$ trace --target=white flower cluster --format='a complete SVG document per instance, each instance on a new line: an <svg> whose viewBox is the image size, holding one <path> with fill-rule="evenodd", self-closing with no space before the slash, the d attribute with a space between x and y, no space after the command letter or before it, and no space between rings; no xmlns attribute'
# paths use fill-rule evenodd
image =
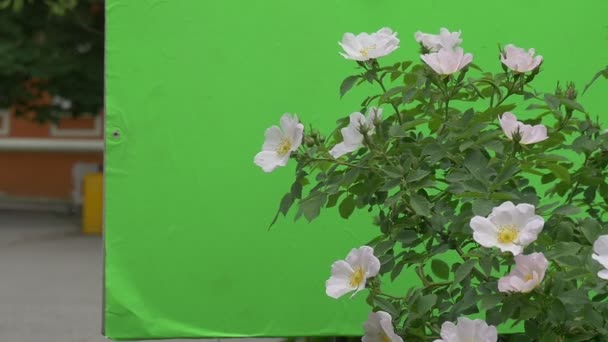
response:
<svg viewBox="0 0 608 342"><path fill-rule="evenodd" d="M473 55L469 53L465 54L463 49L459 46L462 41L460 37L461 32L450 32L445 28L441 28L439 35L417 32L415 35L415 40L431 53L421 55L421 59L438 74L448 76L461 70L473 61Z"/></svg>
<svg viewBox="0 0 608 342"><path fill-rule="evenodd" d="M530 292L540 284L543 279L549 263L542 253L533 253L529 255L522 255L523 249L536 240L544 225L544 219L535 214L535 206L523 203L516 205L508 201L493 209L488 217L474 216L469 223L473 231L473 237L482 247L497 247L503 252L511 252L515 257L515 268L510 274L499 279L498 288L499 292L515 292L526 293Z"/></svg>
<svg viewBox="0 0 608 342"><path fill-rule="evenodd" d="M461 32L452 32L442 27L438 35L416 32L415 38L429 53L419 56L438 75L446 76L456 73L471 63L473 56L469 53L465 54L460 45L462 43ZM298 149L302 142L303 125L299 123L296 115L285 114L281 119L281 128L273 126L266 131L262 151L255 156L254 162L266 172L272 172L278 167L286 165L292 153ZM363 62L386 56L398 48L400 42L395 31L385 27L372 34L363 32L357 35L347 32L339 43L344 51L340 54L348 59ZM375 134L375 127L381 120L382 108L370 108L366 116L359 112L351 113L349 125L341 130L343 141L334 146L329 152L332 157L337 158L357 150L363 145L365 137ZM506 112L499 119L500 125L508 139L514 140L523 145L535 143L547 139L547 128L542 125L531 126L518 121L514 114ZM527 51L508 43L501 55L501 61L516 74L536 70L542 62L542 56L534 56L534 48Z"/></svg>

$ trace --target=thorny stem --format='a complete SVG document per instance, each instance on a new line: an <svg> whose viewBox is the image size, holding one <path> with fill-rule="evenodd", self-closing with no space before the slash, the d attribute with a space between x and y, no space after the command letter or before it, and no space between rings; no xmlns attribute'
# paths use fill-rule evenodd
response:
<svg viewBox="0 0 608 342"><path fill-rule="evenodd" d="M498 107L499 106L509 97L514 94L513 90L514 90L516 82L517 81L519 80L519 76L515 78L511 84L511 85L508 90L507 93L494 107Z"/></svg>
<svg viewBox="0 0 608 342"><path fill-rule="evenodd" d="M422 268L422 264L421 264L417 267L416 268L416 273L421 280L424 286L427 287L431 284L426 277L423 272Z"/></svg>
<svg viewBox="0 0 608 342"><path fill-rule="evenodd" d="M374 73L374 81L376 81L379 85L384 93L386 93L386 88L383 83L378 77L375 73L377 69L373 66L372 67L371 71L373 71ZM400 125L403 124L403 123L400 111L398 107L394 103L390 102L390 103L394 110L398 121ZM361 64L366 71L370 71L367 67L365 63Z"/></svg>
<svg viewBox="0 0 608 342"><path fill-rule="evenodd" d="M488 281L489 280L488 276L487 276L480 271L475 267L473 267L472 271L473 273L486 281ZM465 253L460 246L456 246L455 248L457 252L463 260L466 260L471 258L467 256L466 255Z"/></svg>
<svg viewBox="0 0 608 342"><path fill-rule="evenodd" d="M450 99L452 95L448 87L449 80L447 77L444 81L444 84L445 88L438 85L437 84L438 87L441 91L444 97L445 101L444 117L444 121L441 126L437 134L438 136L442 134L446 127L446 124L449 118L449 107Z"/></svg>
<svg viewBox="0 0 608 342"><path fill-rule="evenodd" d="M402 300L404 299L403 297L399 297L388 294L383 292L379 292L378 294L377 292L377 295L382 296L389 298L398 300Z"/></svg>
<svg viewBox="0 0 608 342"><path fill-rule="evenodd" d="M339 159L323 158L309 158L308 161L310 162L314 161L325 162L329 162L337 164L342 165L348 166L361 169L368 169L370 168L366 167L346 162L338 160Z"/></svg>

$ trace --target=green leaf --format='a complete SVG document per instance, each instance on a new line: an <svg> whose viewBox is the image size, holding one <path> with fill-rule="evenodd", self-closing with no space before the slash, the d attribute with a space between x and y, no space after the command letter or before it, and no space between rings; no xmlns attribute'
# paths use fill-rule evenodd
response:
<svg viewBox="0 0 608 342"><path fill-rule="evenodd" d="M417 93L417 89L414 87L410 87L404 91L401 103L404 104L408 103L409 102L415 97Z"/></svg>
<svg viewBox="0 0 608 342"><path fill-rule="evenodd" d="M374 247L374 254L377 256L381 256L385 254L391 249L395 246L395 242L391 240L387 240L379 243Z"/></svg>
<svg viewBox="0 0 608 342"><path fill-rule="evenodd" d="M431 268L434 274L440 278L446 280L449 278L449 267L444 261L437 259L433 259L431 263Z"/></svg>
<svg viewBox="0 0 608 342"><path fill-rule="evenodd" d="M521 170L520 169L517 164L513 163L512 163L505 167L504 167L494 180L493 182L496 184L502 184L506 181L510 179L517 173Z"/></svg>
<svg viewBox="0 0 608 342"><path fill-rule="evenodd" d="M412 194L410 198L410 203L415 212L419 215L427 217L431 214L430 210L431 208L431 204L427 199L420 195L416 194Z"/></svg>
<svg viewBox="0 0 608 342"><path fill-rule="evenodd" d="M551 110L555 111L559 111L560 100L556 96L549 94L545 94L544 97L545 102L549 107Z"/></svg>
<svg viewBox="0 0 608 342"><path fill-rule="evenodd" d="M604 320L601 314L598 313L591 304L587 304L584 308L583 312L585 319L587 322L592 324L596 327L602 327L603 325Z"/></svg>
<svg viewBox="0 0 608 342"><path fill-rule="evenodd" d="M409 136L408 130L409 130L421 124L427 123L429 121L425 119L415 119L413 120L405 122L403 125L392 125L389 129L389 135L396 138L405 137Z"/></svg>
<svg viewBox="0 0 608 342"><path fill-rule="evenodd" d="M388 180L383 186L378 189L378 190L383 191L388 191L398 186L402 183L402 179L400 178L395 178ZM361 193L362 196L365 193ZM367 189L362 189L365 190Z"/></svg>
<svg viewBox="0 0 608 342"><path fill-rule="evenodd" d="M502 321L505 321L512 317L515 312L519 306L519 302L512 297L507 297L504 302L501 308L500 315Z"/></svg>
<svg viewBox="0 0 608 342"><path fill-rule="evenodd" d="M571 177L569 172L568 169L558 164L544 164L543 166L548 169L558 178L568 183L572 182L571 181Z"/></svg>
<svg viewBox="0 0 608 342"><path fill-rule="evenodd" d="M488 180L492 175L492 171L487 168L488 159L478 150L469 150L464 161L464 165L467 169L471 175L472 175L478 180L484 182Z"/></svg>
<svg viewBox="0 0 608 342"><path fill-rule="evenodd" d="M565 255L567 256L562 256L555 258L555 262L556 260L560 265L565 266L578 267L582 266L582 262L579 256L569 255Z"/></svg>
<svg viewBox="0 0 608 342"><path fill-rule="evenodd" d="M479 262L480 266L486 275L489 276L491 275L492 267L493 256L485 256L479 258Z"/></svg>
<svg viewBox="0 0 608 342"><path fill-rule="evenodd" d="M338 200L344 192L345 191L339 191L338 193L332 194L328 196L328 200L326 204L326 208L330 208L334 207L337 203Z"/></svg>
<svg viewBox="0 0 608 342"><path fill-rule="evenodd" d="M550 307L547 311L547 320L555 325L562 324L562 323L565 319L566 315L566 307L559 301L553 301Z"/></svg>
<svg viewBox="0 0 608 342"><path fill-rule="evenodd" d="M540 311L537 305L535 305L532 303L526 303L526 305L522 305L520 308L518 319L525 320L531 319L535 317L539 314Z"/></svg>
<svg viewBox="0 0 608 342"><path fill-rule="evenodd" d="M408 136L408 133L404 130L398 125L392 125L389 129L389 135L394 138L400 138Z"/></svg>
<svg viewBox="0 0 608 342"><path fill-rule="evenodd" d="M295 197L290 193L286 193L281 200L279 208L274 217L268 228L269 229L275 224L278 219L279 215L279 214L283 214L283 216L287 216L286 215L293 204L295 200Z"/></svg>
<svg viewBox="0 0 608 342"><path fill-rule="evenodd" d="M597 339L593 339L598 337L598 333L594 332L579 332L573 335L567 335L567 341L570 342L582 342L597 341Z"/></svg>
<svg viewBox="0 0 608 342"><path fill-rule="evenodd" d="M339 212L341 217L345 219L348 219L354 211L355 205L354 196L350 195L346 197L342 201L339 206Z"/></svg>
<svg viewBox="0 0 608 342"><path fill-rule="evenodd" d="M608 79L608 65L606 68L596 73L588 84L584 86L583 94L587 91L590 86L601 76L602 76L607 79Z"/></svg>
<svg viewBox="0 0 608 342"><path fill-rule="evenodd" d="M446 176L446 180L451 183L459 183L469 178L469 175L463 171L455 170Z"/></svg>
<svg viewBox="0 0 608 342"><path fill-rule="evenodd" d="M393 81L400 77L403 74L400 72L392 72L391 74L390 72L390 77L391 81Z"/></svg>
<svg viewBox="0 0 608 342"><path fill-rule="evenodd" d="M485 319L488 324L497 326L501 323L502 323L500 319L500 312L498 308L493 308L486 311L486 319ZM554 340L551 342L555 342Z"/></svg>
<svg viewBox="0 0 608 342"><path fill-rule="evenodd" d="M419 119L415 119L410 121L405 122L401 127L402 130L406 131L417 126L428 122L428 120L420 118Z"/></svg>
<svg viewBox="0 0 608 342"><path fill-rule="evenodd" d="M352 75L354 76L349 76L344 79L340 87L340 97L343 97L354 85L361 77L360 75Z"/></svg>
<svg viewBox="0 0 608 342"><path fill-rule="evenodd" d="M574 289L560 294L556 297L566 306L570 305L574 305L574 306L586 304L590 301L586 293L582 290L578 289Z"/></svg>
<svg viewBox="0 0 608 342"><path fill-rule="evenodd" d="M413 172L410 172L406 178L406 182L415 182L420 180L430 174L430 171L418 169Z"/></svg>
<svg viewBox="0 0 608 342"><path fill-rule="evenodd" d="M465 142L459 146L459 151L462 152L466 150L472 146L475 145L475 141L471 140Z"/></svg>
<svg viewBox="0 0 608 342"><path fill-rule="evenodd" d="M325 193L318 192L312 194L308 197L300 201L299 206L299 210L309 222L315 219L320 214L320 210L326 202L327 196Z"/></svg>
<svg viewBox="0 0 608 342"><path fill-rule="evenodd" d="M495 202L491 200L481 199L476 199L472 204L472 208L473 212L475 215L484 216L484 217L488 215L495 205Z"/></svg>
<svg viewBox="0 0 608 342"><path fill-rule="evenodd" d="M415 302L413 310L416 314L422 315L430 311L437 301L437 295L433 294L429 294L421 297Z"/></svg>
<svg viewBox="0 0 608 342"><path fill-rule="evenodd" d="M373 299L374 304L379 308L384 311L388 313L393 317L397 317L400 311L398 307L390 301L384 298L376 296Z"/></svg>
<svg viewBox="0 0 608 342"><path fill-rule="evenodd" d="M470 308L474 308L475 312L477 312L477 307L478 297L476 291L470 287L465 290L463 295L456 303L453 307L453 312L462 312Z"/></svg>
<svg viewBox="0 0 608 342"><path fill-rule="evenodd" d="M404 173L404 170L400 166L396 167L392 166L386 166L382 169L385 174L391 178L402 178Z"/></svg>
<svg viewBox="0 0 608 342"><path fill-rule="evenodd" d="M356 180L360 173L361 168L352 168L346 172L341 182L343 186L349 186Z"/></svg>
<svg viewBox="0 0 608 342"><path fill-rule="evenodd" d="M583 234L590 244L593 244L602 233L602 228L600 224L595 220L590 218L585 218L581 223L580 227Z"/></svg>
<svg viewBox="0 0 608 342"><path fill-rule="evenodd" d="M396 94L401 92L405 87L403 86L399 86L390 89L385 92L381 98L380 102L389 102L390 98Z"/></svg>
<svg viewBox="0 0 608 342"><path fill-rule="evenodd" d="M555 209L553 212L554 215L563 215L565 216L576 215L580 213L580 208L577 207L573 205L567 204L565 204Z"/></svg>
<svg viewBox="0 0 608 342"><path fill-rule="evenodd" d="M397 234L396 239L400 242L407 246L414 242L418 237L418 234L413 230L402 230Z"/></svg>
<svg viewBox="0 0 608 342"><path fill-rule="evenodd" d="M454 285L460 284L471 272L474 267L477 263L477 259L469 259L462 264L456 269L453 283L452 288L456 286Z"/></svg>
<svg viewBox="0 0 608 342"><path fill-rule="evenodd" d="M595 151L598 147L599 143L599 141L597 141L593 140L586 136L579 136L574 140L572 144L572 148L578 153L591 152Z"/></svg>
<svg viewBox="0 0 608 342"><path fill-rule="evenodd" d="M553 331L549 330L547 331L545 331L541 338L539 342L554 342L558 341L558 335L556 335Z"/></svg>
<svg viewBox="0 0 608 342"><path fill-rule="evenodd" d="M499 295L487 295L483 297L482 296L480 306L481 310L488 310L494 308L496 308L501 301L502 301L503 297Z"/></svg>
<svg viewBox="0 0 608 342"><path fill-rule="evenodd" d="M553 248L545 253L548 258L557 258L566 255L574 255L578 253L581 247L581 245L575 242L567 241L569 242L559 242L555 244Z"/></svg>

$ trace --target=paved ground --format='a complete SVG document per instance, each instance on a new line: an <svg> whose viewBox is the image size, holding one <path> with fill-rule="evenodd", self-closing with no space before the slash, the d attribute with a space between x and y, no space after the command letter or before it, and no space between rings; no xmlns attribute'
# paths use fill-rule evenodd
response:
<svg viewBox="0 0 608 342"><path fill-rule="evenodd" d="M84 236L80 234L77 218L61 214L38 212L8 211L2 210L0 214L0 341L13 342L97 342L108 341L100 335L101 315L101 275L102 265L101 238L96 236ZM271 341L276 342L276 339L268 339L264 342Z"/></svg>

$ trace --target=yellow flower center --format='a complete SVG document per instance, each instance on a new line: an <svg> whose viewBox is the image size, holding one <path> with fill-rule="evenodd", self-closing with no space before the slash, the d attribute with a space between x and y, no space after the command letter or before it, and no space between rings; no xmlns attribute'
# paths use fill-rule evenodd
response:
<svg viewBox="0 0 608 342"><path fill-rule="evenodd" d="M360 50L361 55L364 57L368 57L369 52L372 50L376 49L376 45L374 44Z"/></svg>
<svg viewBox="0 0 608 342"><path fill-rule="evenodd" d="M289 152L292 146L292 145L289 139L283 139L276 150L278 154L282 156Z"/></svg>
<svg viewBox="0 0 608 342"><path fill-rule="evenodd" d="M383 342L391 342L391 339L386 333L382 332L380 334L380 341Z"/></svg>
<svg viewBox="0 0 608 342"><path fill-rule="evenodd" d="M528 274L524 276L524 280L527 281L529 281L533 279L533 275L532 274Z"/></svg>
<svg viewBox="0 0 608 342"><path fill-rule="evenodd" d="M364 269L360 267L355 270L351 276L350 281L350 285L353 287L358 287L364 282L365 278L365 274Z"/></svg>
<svg viewBox="0 0 608 342"><path fill-rule="evenodd" d="M511 243L518 238L518 231L515 227L514 225L508 225L506 226L501 226L498 231L498 242L505 244Z"/></svg>

